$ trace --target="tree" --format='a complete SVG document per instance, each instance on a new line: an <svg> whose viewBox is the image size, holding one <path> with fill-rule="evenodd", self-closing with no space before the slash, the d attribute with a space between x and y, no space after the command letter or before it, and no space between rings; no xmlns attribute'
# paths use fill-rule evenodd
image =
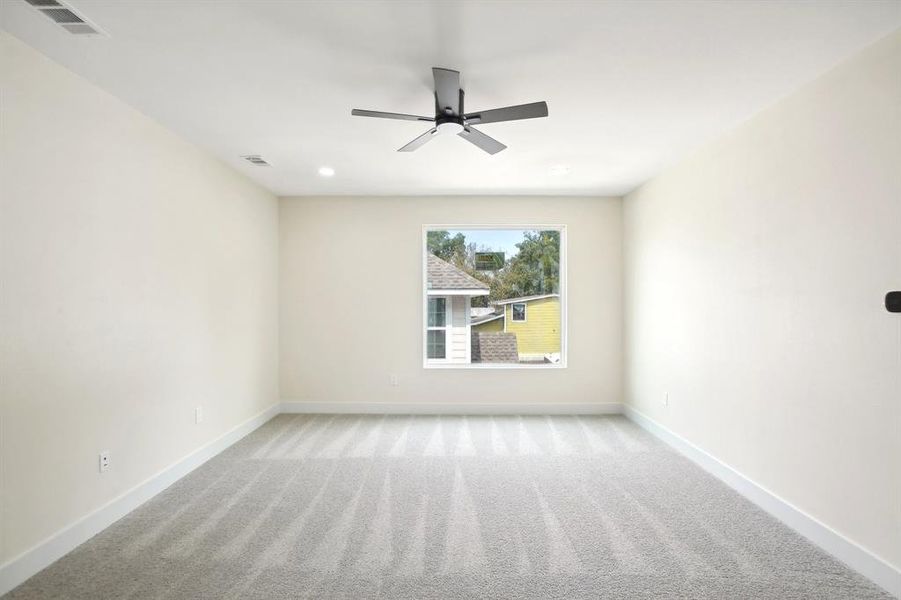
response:
<svg viewBox="0 0 901 600"><path fill-rule="evenodd" d="M559 292L560 244L560 232L553 230L547 231L524 232L524 241L517 245L520 251L515 257L514 261L526 263L528 271L532 274L527 286L531 290L525 295L555 293Z"/></svg>
<svg viewBox="0 0 901 600"><path fill-rule="evenodd" d="M462 233L458 233L451 238L449 231L443 230L427 231L427 245L428 251L438 257L459 267L464 263L466 254L466 248L465 237Z"/></svg>
<svg viewBox="0 0 901 600"><path fill-rule="evenodd" d="M473 306L487 306L488 302L523 296L559 293L560 243L560 231L523 231L523 241L517 244L518 253L507 261L498 271L478 271L475 267L475 253L494 250L484 245L479 247L474 243L467 243L464 234L458 233L452 237L447 230L427 231L427 250L488 285L490 290L489 297L473 297Z"/></svg>
<svg viewBox="0 0 901 600"><path fill-rule="evenodd" d="M492 288L492 300L523 296L559 293L560 243L559 231L550 230L548 231L524 231L523 241L516 245L519 251L498 274L499 281Z"/></svg>

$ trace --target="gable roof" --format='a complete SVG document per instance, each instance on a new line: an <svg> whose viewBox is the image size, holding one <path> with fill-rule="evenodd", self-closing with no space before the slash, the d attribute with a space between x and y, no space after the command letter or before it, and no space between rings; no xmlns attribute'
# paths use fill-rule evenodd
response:
<svg viewBox="0 0 901 600"><path fill-rule="evenodd" d="M528 302L541 299L559 297L559 294L553 293L555 294L549 294L537 295L514 298L506 299L492 302L493 305L504 305L514 303L519 303Z"/></svg>
<svg viewBox="0 0 901 600"><path fill-rule="evenodd" d="M483 315L471 317L471 325L476 325L480 324L494 320L504 318L506 314L502 313L491 313Z"/></svg>
<svg viewBox="0 0 901 600"><path fill-rule="evenodd" d="M470 290L477 293L488 293L489 286L433 254L429 253L427 257L427 290Z"/></svg>

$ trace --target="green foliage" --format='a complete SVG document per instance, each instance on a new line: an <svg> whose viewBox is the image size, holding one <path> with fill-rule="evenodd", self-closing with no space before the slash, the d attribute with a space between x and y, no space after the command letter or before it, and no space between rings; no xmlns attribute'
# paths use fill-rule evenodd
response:
<svg viewBox="0 0 901 600"><path fill-rule="evenodd" d="M520 251L512 260L513 286L521 291L520 295L534 295L559 293L560 245L560 231L548 230L550 231L524 231L524 241L516 245Z"/></svg>
<svg viewBox="0 0 901 600"><path fill-rule="evenodd" d="M475 243L467 244L463 233L458 233L452 237L448 231L427 231L427 247L430 252L489 285L490 293L488 297L473 297L473 306L487 306L487 302L523 296L559 293L560 275L560 232L553 230L541 231L523 231L523 242L516 244L519 252L507 261L499 271L476 271L475 266L475 251L492 251L492 248L477 248Z"/></svg>
<svg viewBox="0 0 901 600"><path fill-rule="evenodd" d="M438 257L459 267L464 262L466 251L465 236L461 233L457 233L455 236L451 237L449 232L445 230L439 231L427 231L427 245L428 251Z"/></svg>

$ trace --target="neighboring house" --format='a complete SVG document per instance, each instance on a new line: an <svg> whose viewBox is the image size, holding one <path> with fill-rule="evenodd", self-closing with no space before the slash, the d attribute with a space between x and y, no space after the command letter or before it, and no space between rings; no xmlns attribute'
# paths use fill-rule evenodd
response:
<svg viewBox="0 0 901 600"><path fill-rule="evenodd" d="M482 332L504 332L504 312L498 313L491 313L479 315L473 314L471 318L471 326L473 331Z"/></svg>
<svg viewBox="0 0 901 600"><path fill-rule="evenodd" d="M512 333L506 333L502 331L479 331L472 329L472 361L480 363L520 363L519 358L516 335Z"/></svg>
<svg viewBox="0 0 901 600"><path fill-rule="evenodd" d="M480 320L478 331L498 330L516 334L519 357L521 361L543 361L547 356L559 358L561 351L561 311L559 294L547 294L502 300L492 303L499 309L503 310L498 319L490 320L486 319ZM496 329L495 321L502 323L502 329ZM493 329L483 329L489 327Z"/></svg>
<svg viewBox="0 0 901 600"><path fill-rule="evenodd" d="M426 275L427 279L426 334L426 361L431 364L455 363L471 363L471 298L475 296L488 296L489 286L429 252L427 256Z"/></svg>

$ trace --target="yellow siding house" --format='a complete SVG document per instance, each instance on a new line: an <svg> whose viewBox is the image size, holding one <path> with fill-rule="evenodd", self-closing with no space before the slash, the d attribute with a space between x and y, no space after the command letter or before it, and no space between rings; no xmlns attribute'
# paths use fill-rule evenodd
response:
<svg viewBox="0 0 901 600"><path fill-rule="evenodd" d="M472 316L471 326L474 331L487 332L504 332L504 315L501 313L495 314L476 316Z"/></svg>
<svg viewBox="0 0 901 600"><path fill-rule="evenodd" d="M503 324L505 332L516 333L518 350L521 361L542 361L548 358L553 362L559 361L561 350L561 310L559 293L515 298L495 302L494 305L504 310Z"/></svg>

